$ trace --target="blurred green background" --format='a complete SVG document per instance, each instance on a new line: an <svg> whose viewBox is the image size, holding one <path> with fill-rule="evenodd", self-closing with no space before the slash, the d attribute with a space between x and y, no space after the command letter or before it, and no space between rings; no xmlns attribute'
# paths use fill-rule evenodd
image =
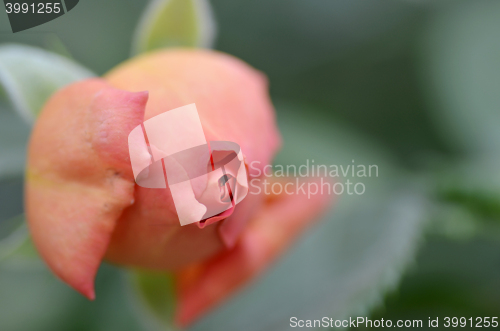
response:
<svg viewBox="0 0 500 331"><path fill-rule="evenodd" d="M500 316L500 101L500 1L451 1L210 0L219 31L213 48L239 57L267 75L286 145L276 160L278 164L303 164L307 158L326 164L350 164L351 160L364 164L379 164L380 177L367 180L367 194L362 197L339 197L338 206L263 278L192 328L198 330L287 330L289 317L309 318L357 316L389 319ZM125 272L106 264L100 271L97 282L98 301L90 303L55 280L39 261L5 258L0 264L0 330L140 330L155 327L134 295ZM0 44L12 42L37 46L72 58L100 75L130 57L132 35L147 2L140 0L104 1L82 0L74 10L52 22L12 35L5 12L0 12ZM22 177L25 148L30 128L4 99L0 109L0 238L8 238L22 211ZM0 251L10 244L2 239ZM263 317L272 308L275 316Z"/></svg>

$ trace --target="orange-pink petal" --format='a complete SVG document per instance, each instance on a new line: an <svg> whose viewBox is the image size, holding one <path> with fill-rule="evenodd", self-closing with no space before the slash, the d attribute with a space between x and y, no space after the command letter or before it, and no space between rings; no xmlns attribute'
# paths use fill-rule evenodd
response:
<svg viewBox="0 0 500 331"><path fill-rule="evenodd" d="M41 113L31 136L28 156L26 190L26 213L34 242L43 258L56 275L90 299L94 298L94 278L106 250L115 225L123 210L133 203L134 182L128 155L127 136L131 129L143 121L145 107L148 97L147 92L132 93L116 89L99 79L92 79L71 85L57 92L48 102Z"/></svg>
<svg viewBox="0 0 500 331"><path fill-rule="evenodd" d="M178 273L177 277L178 281L179 299L176 320L179 325L186 326L214 307L257 276L293 242L325 209L331 201L330 196L318 194L311 195L309 200L307 195L302 193L290 195L284 193L278 196L269 197L262 208L252 220L233 249L207 262L190 267Z"/></svg>

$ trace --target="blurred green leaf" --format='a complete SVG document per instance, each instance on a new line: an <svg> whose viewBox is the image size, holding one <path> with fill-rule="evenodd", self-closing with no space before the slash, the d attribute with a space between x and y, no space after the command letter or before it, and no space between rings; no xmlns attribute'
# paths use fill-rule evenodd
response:
<svg viewBox="0 0 500 331"><path fill-rule="evenodd" d="M29 233L26 226L25 221L24 215L21 215L9 220L0 223L0 262L4 260L13 254L16 250L22 246L29 236Z"/></svg>
<svg viewBox="0 0 500 331"><path fill-rule="evenodd" d="M0 179L15 177L19 177L23 175L25 167L26 153L26 147L30 131L30 126L19 116L2 104L0 104Z"/></svg>
<svg viewBox="0 0 500 331"><path fill-rule="evenodd" d="M17 111L30 123L32 123L47 100L54 92L66 85L95 75L78 64L64 57L33 47L15 44L0 45L0 84Z"/></svg>
<svg viewBox="0 0 500 331"><path fill-rule="evenodd" d="M31 240L24 215L22 215L0 223L0 294L0 330L51 331L56 330L95 331L118 330L138 330L142 329L132 313L132 307L127 299L126 283L120 270L103 263L96 278L96 287L98 295L95 301L89 301L56 277L40 258Z"/></svg>
<svg viewBox="0 0 500 331"><path fill-rule="evenodd" d="M345 166L355 164L378 165L379 176L369 178L348 176L332 179L345 183L348 179L352 182L364 182L367 191L362 195L340 195L332 211L281 260L273 266L264 277L193 326L191 330L250 330L254 331L289 330L289 317L296 316L302 319L321 319L324 315L336 319L365 313L383 300L384 293L398 284L401 275L414 256L426 224L426 200L421 192L425 189L413 183L412 178L393 164L391 157L369 139L353 132L340 123L314 118L314 110L309 107L277 103L279 124L285 143L284 149L276 160L276 164L297 166L308 163Z"/></svg>
<svg viewBox="0 0 500 331"><path fill-rule="evenodd" d="M500 259L500 243L496 241L480 239L459 242L446 240L442 238L431 237L418 256L415 269L405 277L398 291L390 295L385 302L385 306L378 310L372 319L390 319L394 321L401 319L422 319L425 326L429 316L433 319L439 316L441 325L444 317L459 317L497 316L500 312L500 288L497 283L500 278L500 269L497 264Z"/></svg>
<svg viewBox="0 0 500 331"><path fill-rule="evenodd" d="M129 303L123 275L119 269L105 264L101 266L96 279L96 288L97 296L95 301L88 300L57 278L42 261L38 263L16 265L0 263L0 324L0 330L45 331L65 330L78 331L105 331L114 330L129 331L146 330L138 322Z"/></svg>
<svg viewBox="0 0 500 331"><path fill-rule="evenodd" d="M436 188L437 214L435 218L437 232L453 237L470 237L483 234L500 238L500 174L498 170L499 161L498 157L493 156L489 158L482 157L468 159L457 162L453 165L447 165L442 171L438 171L434 177Z"/></svg>
<svg viewBox="0 0 500 331"><path fill-rule="evenodd" d="M4 267L7 265L16 265L38 261L38 253L31 239L24 214L16 217L10 220L0 223L0 262Z"/></svg>
<svg viewBox="0 0 500 331"><path fill-rule="evenodd" d="M146 52L156 49L168 47L202 47L209 48L213 44L216 32L216 26L208 0L153 0L146 9L137 28L133 42L132 54L136 54Z"/></svg>
<svg viewBox="0 0 500 331"><path fill-rule="evenodd" d="M440 196L443 200L461 205L479 217L490 220L500 222L500 174L498 170L498 164L500 163L496 161L492 163L477 162L464 164L458 169L453 169L443 176L447 180L441 179L442 185L439 190Z"/></svg>
<svg viewBox="0 0 500 331"><path fill-rule="evenodd" d="M143 321L151 327L160 330L175 330L174 323L175 298L173 277L165 272L159 272L139 270L130 271L130 282L135 295L133 299L136 306L140 312Z"/></svg>
<svg viewBox="0 0 500 331"><path fill-rule="evenodd" d="M445 6L428 19L420 50L422 84L427 90L429 100L435 108L432 114L441 128L441 132L448 141L473 155L495 153L500 153L500 113L498 109L500 102L500 40L497 35L500 30L500 2L492 1L475 1L473 2L452 2L454 6Z"/></svg>
<svg viewBox="0 0 500 331"><path fill-rule="evenodd" d="M434 212L430 222L429 231L430 234L441 236L456 241L471 240L482 233L484 229L484 224L471 212L462 206L456 204L439 202L434 207Z"/></svg>
<svg viewBox="0 0 500 331"><path fill-rule="evenodd" d="M444 234L450 238L470 238L477 235L486 234L497 237L500 232L500 178L498 170L500 162L500 113L497 108L500 103L500 42L497 35L500 30L500 3L489 1L477 1L473 3L467 2L458 2L451 6L445 6L430 15L421 38L419 52L423 86L426 90L429 103L433 106L432 115L437 123L443 138L462 152L461 158L448 160L435 175L437 210L433 223L438 233Z"/></svg>

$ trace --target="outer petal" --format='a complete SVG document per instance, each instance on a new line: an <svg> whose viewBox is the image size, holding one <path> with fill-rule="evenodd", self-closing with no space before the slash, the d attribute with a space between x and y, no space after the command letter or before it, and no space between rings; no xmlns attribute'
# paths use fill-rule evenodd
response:
<svg viewBox="0 0 500 331"><path fill-rule="evenodd" d="M132 93L112 88L101 80L93 79L71 85L56 93L45 106L35 126L29 145L26 188L26 212L34 241L39 251L52 270L63 280L90 299L94 298L93 280L109 242L111 234L122 211L133 203L134 182L128 154L127 137L132 128L142 123L148 92Z"/></svg>
<svg viewBox="0 0 500 331"><path fill-rule="evenodd" d="M287 195L283 193L282 195L269 197L262 208L245 229L240 239L232 250L226 252L207 262L189 267L177 274L179 295L179 304L177 312L177 323L184 326L192 322L205 312L224 300L245 284L258 275L294 241L298 235L304 231L331 202L330 196L317 194L308 199L307 194L299 194Z"/></svg>

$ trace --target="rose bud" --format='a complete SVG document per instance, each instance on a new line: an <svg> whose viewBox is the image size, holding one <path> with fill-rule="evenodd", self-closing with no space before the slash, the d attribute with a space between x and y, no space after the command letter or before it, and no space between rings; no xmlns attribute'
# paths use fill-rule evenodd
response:
<svg viewBox="0 0 500 331"><path fill-rule="evenodd" d="M133 59L117 67L102 79L91 79L70 85L55 93L44 107L35 125L29 144L26 187L26 213L34 242L42 257L57 276L91 300L94 296L94 279L102 260L129 267L172 272L177 276L178 298L177 323L184 325L190 323L257 275L295 239L328 204L329 196L294 194L267 195L249 192L243 201L230 210L201 222L181 226L169 189L145 189L135 184L129 153L127 138L133 129L147 120L166 111L190 104L196 104L207 141L231 141L241 146L250 180L263 172L265 166L270 164L280 145L280 137L275 121L275 113L267 92L267 82L265 76L234 57L213 51L175 49L152 53Z"/></svg>

